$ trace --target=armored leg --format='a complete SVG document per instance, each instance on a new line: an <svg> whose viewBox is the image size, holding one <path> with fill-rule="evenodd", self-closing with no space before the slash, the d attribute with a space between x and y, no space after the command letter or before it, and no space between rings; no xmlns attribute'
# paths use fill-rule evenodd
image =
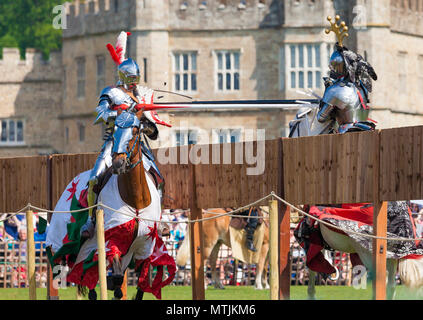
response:
<svg viewBox="0 0 423 320"><path fill-rule="evenodd" d="M101 174L105 172L107 168L111 166L111 152L113 144L113 141L110 139L105 142L103 146L102 151L98 157L94 166L91 172L90 178L88 182L87 201L89 207L94 206L97 200L97 195L94 191L94 188L98 182L98 178ZM89 217L86 224L81 228L81 233L86 237L92 237L94 232L93 213L93 208L89 208Z"/></svg>
<svg viewBox="0 0 423 320"><path fill-rule="evenodd" d="M107 168L111 166L112 157L111 152L113 145L113 140L109 139L104 144L101 152L97 159L93 169L92 168L90 178L88 184L88 193L87 197L88 205L92 206L95 204L97 197L93 189L98 182L98 178L101 174L105 172ZM92 216L92 209L90 209L90 216Z"/></svg>
<svg viewBox="0 0 423 320"><path fill-rule="evenodd" d="M257 250L254 246L253 240L254 238L254 233L257 227L258 221L257 217L258 213L257 209L253 209L251 212L250 218L248 218L247 226L245 228L247 233L246 240L246 245L248 249L254 252L258 251Z"/></svg>

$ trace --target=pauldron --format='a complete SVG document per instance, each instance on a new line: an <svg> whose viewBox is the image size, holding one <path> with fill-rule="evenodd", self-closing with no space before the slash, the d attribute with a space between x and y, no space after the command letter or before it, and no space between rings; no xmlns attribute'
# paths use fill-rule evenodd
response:
<svg viewBox="0 0 423 320"><path fill-rule="evenodd" d="M133 108L137 103L127 94L122 90L116 87L109 86L102 90L100 94L99 104L96 109L96 115L95 124L99 123L103 121L107 123L117 117L117 109L121 108L125 110L129 108Z"/></svg>
<svg viewBox="0 0 423 320"><path fill-rule="evenodd" d="M347 123L353 123L359 121L366 121L368 116L368 109L366 106L367 99L363 92L359 89L351 82L343 80L338 80L326 88L324 95L320 103L320 108L317 116L318 122L325 122L331 118L335 118L340 126Z"/></svg>

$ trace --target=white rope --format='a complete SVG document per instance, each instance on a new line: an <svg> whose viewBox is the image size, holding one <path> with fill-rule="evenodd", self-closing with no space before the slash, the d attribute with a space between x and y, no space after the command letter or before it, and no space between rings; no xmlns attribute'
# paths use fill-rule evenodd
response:
<svg viewBox="0 0 423 320"><path fill-rule="evenodd" d="M230 215L233 213L245 210L245 209L255 205L272 196L272 194L270 194L254 202L227 213L220 214L216 214L214 217L210 217L199 219L183 221L164 221L167 223L192 223L205 221L213 219L217 219L217 218ZM100 207L106 208L114 212L122 214L139 220L143 220L155 222L163 222L163 220L156 220L138 216L135 214L130 214L123 212L117 210L108 206L103 204L99 204ZM209 213L205 210L202 210L206 213ZM246 217L244 216L240 216L244 218Z"/></svg>
<svg viewBox="0 0 423 320"><path fill-rule="evenodd" d="M2 218L1 217L0 222L3 222L27 210L30 206L30 204L26 205L25 207L14 213L6 213L4 218Z"/></svg>
<svg viewBox="0 0 423 320"><path fill-rule="evenodd" d="M16 213L10 214L5 218L0 220L0 222L8 219L28 209L34 209L41 212L58 213L68 213L85 211L97 207L102 207L127 216L140 220L144 220L153 222L177 224L178 223L192 223L205 221L219 218L224 216L239 217L246 218L246 216L240 215L234 215L234 213L240 212L265 200L271 197L273 197L282 202L296 211L324 225L343 232L357 235L368 238L385 240L390 241L422 241L423 238L386 237L382 237L344 229L322 220L312 215L307 213L286 201L277 195L272 191L270 194L265 196L258 200L232 211L226 213L220 214L211 211L203 210L204 213L214 214L216 216L199 219L182 221L172 221L151 219L138 216L135 214L130 214L123 212L117 210L101 203L82 209L65 211L57 211L44 209L31 205L30 203ZM254 216L249 218L261 218L268 219L265 217Z"/></svg>
<svg viewBox="0 0 423 320"><path fill-rule="evenodd" d="M36 210L41 212L54 213L66 213L81 212L86 211L92 208L98 207L100 205L98 204L84 208L80 209L65 211L61 211L49 210L37 207L30 204L28 204L29 207Z"/></svg>
<svg viewBox="0 0 423 320"><path fill-rule="evenodd" d="M372 235L367 234L350 230L344 230L344 229L327 222L324 221L312 215L305 212L300 209L289 203L272 192L274 197L288 206L308 217L334 229L335 229L348 233L355 234L361 236L370 238L377 239L392 241L419 241L423 240L423 238L403 238L405 237L391 238L383 237Z"/></svg>

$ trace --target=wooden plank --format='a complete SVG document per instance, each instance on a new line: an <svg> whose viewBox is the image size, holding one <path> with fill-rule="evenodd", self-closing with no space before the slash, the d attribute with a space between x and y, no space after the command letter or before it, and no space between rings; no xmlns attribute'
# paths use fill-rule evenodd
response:
<svg viewBox="0 0 423 320"><path fill-rule="evenodd" d="M411 200L407 197L410 195L413 195L415 188L413 185L413 129L412 127L408 127L407 129L406 127L406 133L405 156L406 166L405 171L406 175L405 180L406 187L404 196L405 196L404 200Z"/></svg>
<svg viewBox="0 0 423 320"><path fill-rule="evenodd" d="M323 175L327 176L327 183L328 203L335 203L336 187L336 162L334 156L336 156L335 147L335 143L336 135L325 135L326 140L328 145L328 156L327 173ZM321 203L324 203L326 199L324 199L324 192L322 189L322 196L320 200Z"/></svg>
<svg viewBox="0 0 423 320"><path fill-rule="evenodd" d="M352 145L355 149L351 150L352 153L350 159L350 163L349 179L351 182L348 189L348 199L352 199L351 203L352 202L356 203L358 198L356 193L357 183L358 178L357 173L358 160L360 152L360 150L355 146L358 146L358 139L360 135L354 132L351 136L352 141Z"/></svg>
<svg viewBox="0 0 423 320"><path fill-rule="evenodd" d="M363 198L364 192L365 178L364 180L366 170L365 165L365 161L367 158L367 154L368 150L366 149L362 149L360 148L356 153L357 157L355 163L355 168L356 172L355 173L356 175L355 184L352 189L355 193L356 197L354 202L361 202L358 200ZM357 140L358 138L357 144L360 145L365 144L365 142L364 135L357 135Z"/></svg>
<svg viewBox="0 0 423 320"><path fill-rule="evenodd" d="M412 145L412 173L411 187L412 185L414 189L413 196L414 194L418 195L421 194L421 187L422 169L420 159L421 161L422 148L421 150L422 136L422 131L420 127L413 127L412 130L413 130ZM417 200L415 199L409 199L412 200Z"/></svg>
<svg viewBox="0 0 423 320"><path fill-rule="evenodd" d="M312 151L309 146L310 146L312 141L301 138L300 137L297 141L299 144L296 149L297 163L298 167L297 171L299 171L303 175L301 180L297 181L299 184L299 188L296 189L298 193L297 198L300 199L300 204L309 204L313 201L312 197L312 193L310 190L310 185L312 165Z"/></svg>

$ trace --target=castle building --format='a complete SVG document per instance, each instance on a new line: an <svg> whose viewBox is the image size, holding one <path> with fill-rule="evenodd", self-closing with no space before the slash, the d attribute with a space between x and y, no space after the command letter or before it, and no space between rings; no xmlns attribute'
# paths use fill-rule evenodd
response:
<svg viewBox="0 0 423 320"><path fill-rule="evenodd" d="M37 81L49 97L37 96L48 114L42 119L50 124L48 131L30 127L25 119L24 140L0 144L0 155L16 152L30 154L52 151L70 153L100 151L102 131L101 125L92 125L100 91L104 86L116 84L117 79L116 68L106 49L106 43L115 43L120 31L129 31L127 56L134 58L141 67L142 85L162 91L155 92L156 102L175 101L191 101L184 95L196 100L225 100L308 99L310 90L321 96L324 90L322 77L328 72L328 61L336 40L334 35L325 33L328 23L325 17L339 14L349 27L349 37L344 41L347 47L358 52L372 64L379 78L373 84L370 117L378 122L378 129L423 124L423 108L420 103L423 97L423 0L350 0L114 0L92 0L68 2L61 57L61 62L48 77L42 76L42 72L56 63L53 57L49 63L33 64L34 69L39 68ZM246 130L265 129L265 139L272 139L287 135L289 121L295 116L295 109L263 109L251 107L247 108L174 110L158 113L164 120L172 123L173 127L160 129L160 140L153 146L169 146L193 143L216 143L247 140L258 136L246 136ZM22 95L25 101L37 93L34 83L26 90L21 89L28 84L25 78L34 71L25 69L14 84L0 81L0 92L7 92L0 99L6 99L7 111L0 114L2 122L20 118L22 106L17 100ZM7 50L0 64L0 69L6 68L8 56Z"/></svg>
<svg viewBox="0 0 423 320"><path fill-rule="evenodd" d="M62 129L59 117L62 112L63 99L62 94L62 60L61 53L56 52L51 54L48 61L43 60L41 54L29 49L26 50L25 59L21 59L18 48L3 48L0 63L0 157L58 153L63 150L62 139Z"/></svg>

